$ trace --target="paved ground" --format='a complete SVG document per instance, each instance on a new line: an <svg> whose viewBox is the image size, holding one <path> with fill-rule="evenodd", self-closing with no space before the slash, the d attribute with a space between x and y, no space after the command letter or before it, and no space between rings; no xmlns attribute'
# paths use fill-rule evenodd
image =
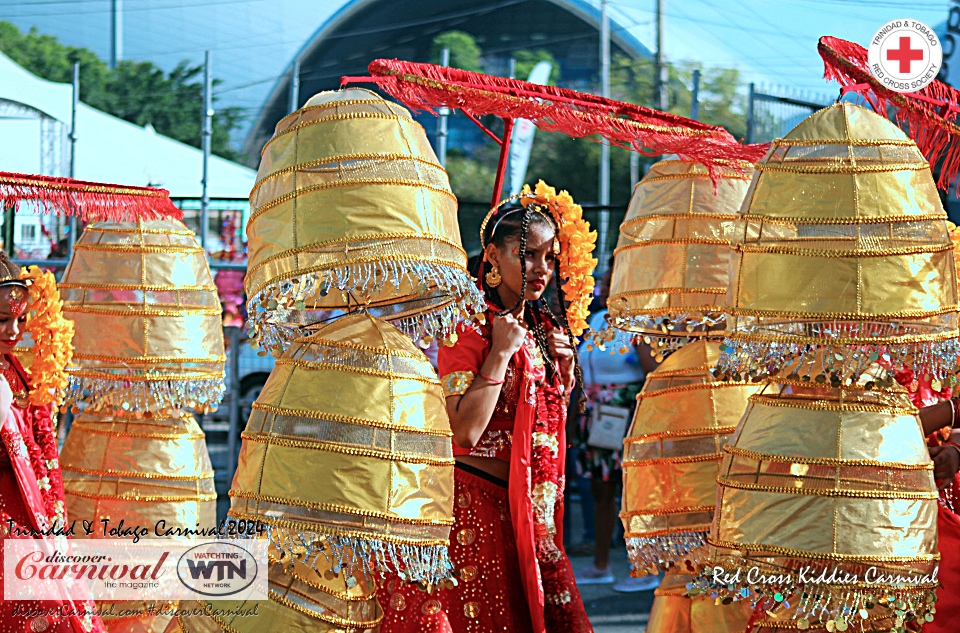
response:
<svg viewBox="0 0 960 633"><path fill-rule="evenodd" d="M596 633L643 633L654 597L653 591L630 593L620 593L613 591L611 583L603 585L585 585L580 587L588 615ZM617 544L611 549L611 563L615 577L619 579L629 577L629 568L624 541L618 537ZM572 513L570 524L572 535L571 542L579 542L582 522L579 515L580 511L577 499L575 495L567 511ZM592 556L578 556L571 559L575 571L592 563Z"/></svg>

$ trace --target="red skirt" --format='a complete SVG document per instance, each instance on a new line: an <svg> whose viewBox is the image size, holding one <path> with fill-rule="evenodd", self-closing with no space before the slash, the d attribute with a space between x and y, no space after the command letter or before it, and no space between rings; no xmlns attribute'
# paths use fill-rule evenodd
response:
<svg viewBox="0 0 960 633"><path fill-rule="evenodd" d="M385 613L380 633L528 633L532 630L528 605L521 582L518 553L509 509L507 489L457 468L455 472L455 521L451 535L450 555L455 568L462 572L456 588L428 593L394 578L386 581L377 593Z"/></svg>
<svg viewBox="0 0 960 633"><path fill-rule="evenodd" d="M938 601L936 605L937 611L933 622L923 625L923 633L955 633L957 629L957 619L960 614L960 516L941 506L938 506L938 545L941 557L938 574L940 586L937 592Z"/></svg>

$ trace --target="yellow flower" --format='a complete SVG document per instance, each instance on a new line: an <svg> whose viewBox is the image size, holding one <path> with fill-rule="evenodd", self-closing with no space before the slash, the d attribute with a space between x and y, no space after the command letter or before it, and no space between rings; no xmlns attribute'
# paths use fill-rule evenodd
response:
<svg viewBox="0 0 960 633"><path fill-rule="evenodd" d="M33 265L21 272L23 278L32 280L27 308L28 318L26 329L34 343L33 350L34 360L27 371L30 384L29 402L39 407L60 401L69 383L65 369L72 359L73 351L72 341L74 332L73 322L64 318L62 312L62 303L54 275Z"/></svg>
<svg viewBox="0 0 960 633"><path fill-rule="evenodd" d="M532 191L528 184L524 186L521 195L521 204L525 205L534 203L547 207L556 221L561 249L558 265L558 273L563 282L562 287L569 304L566 311L572 334L578 337L587 327L587 318L595 284L592 273L598 261L590 255L596 247L597 231L590 231L590 224L582 218L582 209L565 190L557 194L555 189L540 180Z"/></svg>

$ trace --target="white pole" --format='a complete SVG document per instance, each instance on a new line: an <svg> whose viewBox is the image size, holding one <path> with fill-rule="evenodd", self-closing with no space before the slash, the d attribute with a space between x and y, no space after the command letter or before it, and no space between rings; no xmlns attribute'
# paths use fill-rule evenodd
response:
<svg viewBox="0 0 960 633"><path fill-rule="evenodd" d="M442 167L446 168L448 124L448 118L450 111L448 107L442 107L438 109L439 115L437 134L438 159ZM444 67L449 66L449 62L450 52L449 48L442 48L440 58L440 65Z"/></svg>
<svg viewBox="0 0 960 633"><path fill-rule="evenodd" d="M610 39L609 18L607 8L607 0L601 0L600 43L600 63L601 97L610 98ZM609 146L606 141L602 139L600 149L599 204L605 207L610 204L610 161ZM598 271L600 275L606 270L608 255L607 235L609 230L610 213L608 208L602 208L599 213L599 228Z"/></svg>
<svg viewBox="0 0 960 633"><path fill-rule="evenodd" d="M212 54L208 49L205 53L202 131L202 189L200 227L200 243L206 254L208 227L209 199L208 187L209 183L209 165L212 141L212 120L214 113L212 102Z"/></svg>
<svg viewBox="0 0 960 633"><path fill-rule="evenodd" d="M290 88L288 109L289 113L293 113L299 108L300 78L300 61L299 58L294 61L294 65L291 72Z"/></svg>
<svg viewBox="0 0 960 633"><path fill-rule="evenodd" d="M122 0L111 0L111 53L110 68L116 69L123 56Z"/></svg>
<svg viewBox="0 0 960 633"><path fill-rule="evenodd" d="M70 161L69 174L71 178L76 178L76 153L77 131L77 114L79 99L80 63L75 61L72 68L72 95L71 118L71 125L69 137L70 143ZM68 222L67 249L67 258L69 259L72 255L73 248L76 241L78 228L78 222L75 215L71 215Z"/></svg>

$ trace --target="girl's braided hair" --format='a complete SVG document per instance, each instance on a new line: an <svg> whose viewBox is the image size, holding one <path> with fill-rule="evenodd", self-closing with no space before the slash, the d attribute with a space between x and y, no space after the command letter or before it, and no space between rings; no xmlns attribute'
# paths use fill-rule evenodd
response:
<svg viewBox="0 0 960 633"><path fill-rule="evenodd" d="M487 284L486 275L493 267L481 257L478 271L474 271L481 284L485 296L495 307L493 312L498 315L510 313L524 305L522 319L531 331L547 367L548 376L552 379L557 375L556 363L550 353L547 341L545 324L549 322L552 326L565 332L574 352L574 374L578 384L584 384L575 341L570 329L565 310L566 301L559 275L554 274L556 290L561 307L559 320L552 312L544 299L524 303L527 282L526 271L527 241L531 225L539 224L547 227L556 234L558 227L547 209L534 205L522 206L514 204L502 207L494 218L484 227L483 244L494 244L502 251L511 239L519 240L519 256L521 263L521 290L517 303L510 307L504 306L497 290ZM578 404L579 410L584 411L585 401L582 391Z"/></svg>

